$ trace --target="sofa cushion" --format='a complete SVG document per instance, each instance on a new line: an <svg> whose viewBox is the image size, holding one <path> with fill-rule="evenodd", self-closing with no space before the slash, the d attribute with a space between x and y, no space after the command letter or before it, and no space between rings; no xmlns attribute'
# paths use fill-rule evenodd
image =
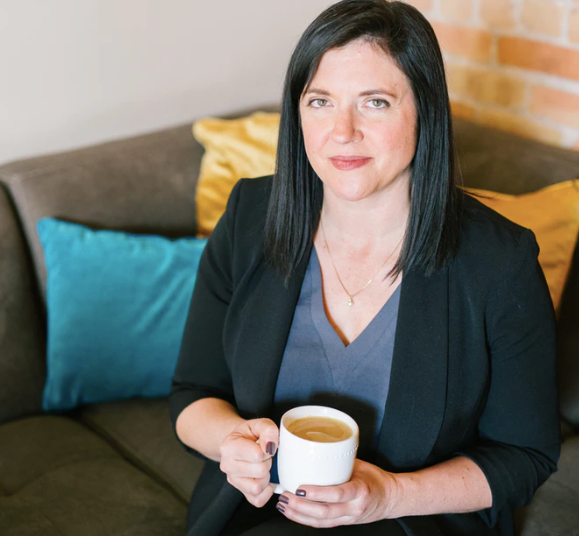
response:
<svg viewBox="0 0 579 536"><path fill-rule="evenodd" d="M562 446L561 456L558 466L558 471L549 478L537 491L531 503L518 514L519 536L568 536L579 532L579 474L579 436L566 441Z"/></svg>
<svg viewBox="0 0 579 536"><path fill-rule="evenodd" d="M40 412L42 392L45 378L44 353L44 330L42 326L42 315L34 275L16 214L13 209L6 190L0 184L0 302L2 306L0 310L0 423L22 416Z"/></svg>
<svg viewBox="0 0 579 536"><path fill-rule="evenodd" d="M549 186L533 192L516 196L477 189L466 190L476 196L478 200L514 222L533 231L536 237L540 250L538 259L546 278L555 310L559 312L560 299L567 279L579 231L579 179Z"/></svg>
<svg viewBox="0 0 579 536"><path fill-rule="evenodd" d="M38 231L44 250L48 275L47 296L48 318L47 377L43 399L43 410L48 411L64 411L80 405L138 397L161 397L169 394L200 258L206 243L206 239L186 238L172 240L156 235L137 235L115 231L98 230L52 218L43 218L38 223Z"/></svg>
<svg viewBox="0 0 579 536"><path fill-rule="evenodd" d="M466 186L485 189L510 194L519 194L531 192L549 185L579 178L579 152L553 146L492 128L476 124L464 119L454 118L456 147L460 163L460 170Z"/></svg>
<svg viewBox="0 0 579 536"><path fill-rule="evenodd" d="M76 535L91 536L111 535L158 536L183 535L185 530L186 505L169 490L146 475L125 459L101 438L81 424L71 419L62 417L40 416L0 425L0 534L26 536Z"/></svg>
<svg viewBox="0 0 579 536"><path fill-rule="evenodd" d="M79 417L89 426L93 428L105 437L128 458L144 470L167 483L184 501L188 501L203 467L204 462L186 452L175 436L171 424L167 399L132 399L124 401L112 402L89 406L78 410Z"/></svg>
<svg viewBox="0 0 579 536"><path fill-rule="evenodd" d="M197 189L196 209L199 236L209 236L223 213L231 191L240 178L250 178L268 175L274 173L279 126L279 114L258 112L245 117L235 119L207 118L197 121L193 126L193 136L206 149L202 159Z"/></svg>

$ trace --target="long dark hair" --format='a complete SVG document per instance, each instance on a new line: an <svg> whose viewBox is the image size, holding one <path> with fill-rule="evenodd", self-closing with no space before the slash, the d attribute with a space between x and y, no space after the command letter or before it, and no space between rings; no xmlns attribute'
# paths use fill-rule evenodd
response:
<svg viewBox="0 0 579 536"><path fill-rule="evenodd" d="M311 246L318 223L323 199L322 183L310 164L306 154L300 122L299 106L302 93L310 85L324 52L361 38L379 46L393 59L408 79L413 92L417 115L417 146L411 166L410 190L411 195L409 219L401 254L391 273L395 275L420 266L428 275L441 268L452 258L458 246L462 195L456 186L453 133L451 113L442 55L433 28L418 10L403 2L382 0L342 0L328 8L312 22L301 37L290 59L283 90L276 167L265 227L265 252L267 260L287 281Z"/></svg>

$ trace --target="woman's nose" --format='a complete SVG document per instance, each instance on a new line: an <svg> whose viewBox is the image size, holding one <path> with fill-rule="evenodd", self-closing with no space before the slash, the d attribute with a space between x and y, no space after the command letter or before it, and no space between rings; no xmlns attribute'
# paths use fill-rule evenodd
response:
<svg viewBox="0 0 579 536"><path fill-rule="evenodd" d="M332 137L335 142L343 144L359 141L362 139L362 134L358 127L354 113L348 110L344 110L337 113L332 132Z"/></svg>

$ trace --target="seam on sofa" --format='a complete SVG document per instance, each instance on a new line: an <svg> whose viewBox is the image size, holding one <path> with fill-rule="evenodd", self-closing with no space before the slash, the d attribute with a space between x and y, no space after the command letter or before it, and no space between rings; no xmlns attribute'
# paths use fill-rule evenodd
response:
<svg viewBox="0 0 579 536"><path fill-rule="evenodd" d="M147 464L139 460L138 451L123 444L119 441L118 437L111 434L105 428L101 427L89 420L83 420L76 418L77 422L104 438L124 459L143 472L169 491L183 504L187 504L187 500L183 498L182 493L167 480L161 476L161 473L155 463Z"/></svg>
<svg viewBox="0 0 579 536"><path fill-rule="evenodd" d="M27 488L32 485L41 478L51 474L64 468L71 467L81 464L86 463L102 460L121 459L125 458L119 458L116 456L111 455L109 456L98 456L93 458L89 458L61 464L50 468L50 470L46 471L39 475L38 475L31 480L19 487L19 489L12 493L8 493L5 497L11 497L15 496Z"/></svg>

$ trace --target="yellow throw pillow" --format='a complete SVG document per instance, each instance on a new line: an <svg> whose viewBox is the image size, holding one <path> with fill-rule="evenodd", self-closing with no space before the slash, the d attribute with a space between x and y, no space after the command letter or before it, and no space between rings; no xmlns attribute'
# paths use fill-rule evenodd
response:
<svg viewBox="0 0 579 536"><path fill-rule="evenodd" d="M209 118L198 121L193 125L193 136L206 149L202 159L196 197L196 211L199 237L206 237L211 233L225 209L228 198L236 182L241 178L253 178L274 173L279 126L279 113L258 112L246 117L230 120Z"/></svg>
<svg viewBox="0 0 579 536"><path fill-rule="evenodd" d="M546 278L555 310L558 311L562 294L570 268L573 254L579 231L579 180L572 180L552 185L529 194L515 195L508 195L485 190L471 189L465 191L484 196L475 198L512 221L532 230L535 234L540 248L539 261Z"/></svg>

